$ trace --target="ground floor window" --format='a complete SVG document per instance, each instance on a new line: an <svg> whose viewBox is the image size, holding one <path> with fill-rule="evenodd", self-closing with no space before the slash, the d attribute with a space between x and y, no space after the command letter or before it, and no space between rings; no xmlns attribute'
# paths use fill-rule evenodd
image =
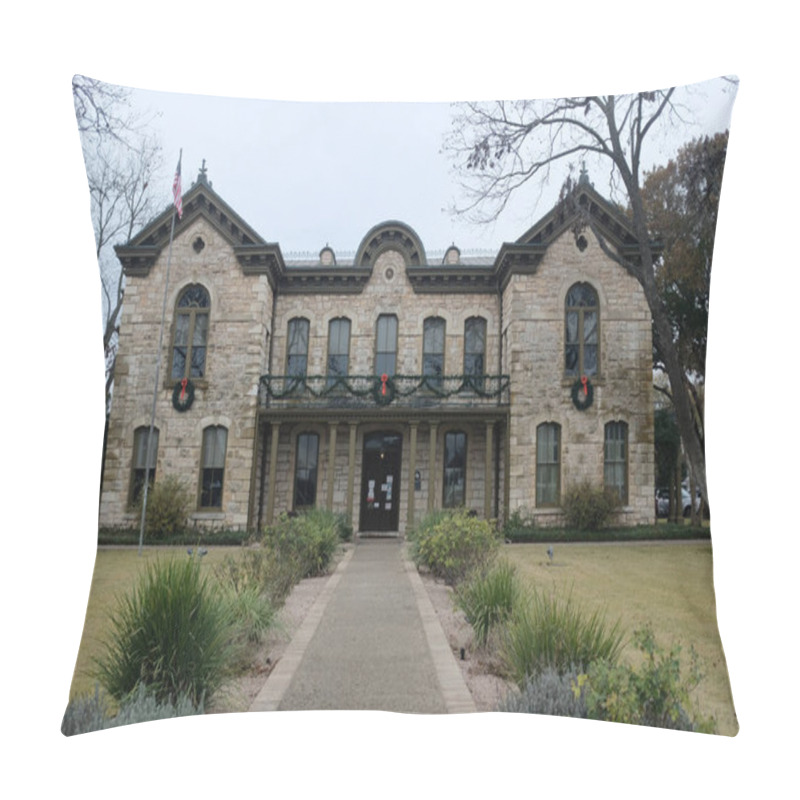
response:
<svg viewBox="0 0 800 800"><path fill-rule="evenodd" d="M206 428L203 433L203 444L200 499L200 509L222 508L222 498L227 440L227 429L222 426L211 426Z"/></svg>
<svg viewBox="0 0 800 800"><path fill-rule="evenodd" d="M623 504L627 504L628 500L627 461L627 453L628 427L626 422L608 422L605 427L604 460L604 474L605 486L615 492Z"/></svg>
<svg viewBox="0 0 800 800"><path fill-rule="evenodd" d="M444 469L443 492L443 507L448 508L455 508L464 506L466 501L465 485L466 481L466 434L462 432L447 432L444 439Z"/></svg>
<svg viewBox="0 0 800 800"><path fill-rule="evenodd" d="M536 506L557 506L560 501L560 426L555 423L543 423L537 427L536 497Z"/></svg>
<svg viewBox="0 0 800 800"><path fill-rule="evenodd" d="M139 500L145 483L148 463L147 459L148 441L150 431L149 426L143 426L136 429L134 433L134 445L131 480L129 496L129 504L134 507ZM149 467L149 486L152 487L155 477L157 458L159 430L154 427L152 449L150 454Z"/></svg>
<svg viewBox="0 0 800 800"><path fill-rule="evenodd" d="M295 465L294 492L294 509L314 506L316 500L317 476L319 448L319 436L314 433L302 433L297 438L297 451Z"/></svg>

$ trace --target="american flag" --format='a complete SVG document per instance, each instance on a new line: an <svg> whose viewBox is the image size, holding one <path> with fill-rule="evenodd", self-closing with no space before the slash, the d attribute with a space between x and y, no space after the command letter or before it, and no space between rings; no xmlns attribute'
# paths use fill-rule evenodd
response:
<svg viewBox="0 0 800 800"><path fill-rule="evenodd" d="M181 171L181 158L179 155L179 160L173 182L173 188L172 186L175 207L177 210L179 219L182 218L182 204Z"/></svg>

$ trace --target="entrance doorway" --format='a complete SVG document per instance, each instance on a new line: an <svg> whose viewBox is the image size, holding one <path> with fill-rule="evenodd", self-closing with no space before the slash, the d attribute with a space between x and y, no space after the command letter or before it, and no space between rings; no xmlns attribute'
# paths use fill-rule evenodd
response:
<svg viewBox="0 0 800 800"><path fill-rule="evenodd" d="M386 432L365 434L362 464L362 477L359 530L366 532L398 532L400 488L402 436L396 433Z"/></svg>

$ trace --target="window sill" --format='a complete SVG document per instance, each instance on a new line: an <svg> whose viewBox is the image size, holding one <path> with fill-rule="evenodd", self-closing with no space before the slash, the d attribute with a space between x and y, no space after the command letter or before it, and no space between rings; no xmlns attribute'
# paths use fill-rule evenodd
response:
<svg viewBox="0 0 800 800"><path fill-rule="evenodd" d="M221 511L213 511L199 510L190 515L190 519L193 521L210 521L225 520L225 514Z"/></svg>

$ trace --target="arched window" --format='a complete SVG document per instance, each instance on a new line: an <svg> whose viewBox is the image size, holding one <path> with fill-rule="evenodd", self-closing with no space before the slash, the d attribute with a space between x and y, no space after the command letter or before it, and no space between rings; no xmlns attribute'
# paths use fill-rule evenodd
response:
<svg viewBox="0 0 800 800"><path fill-rule="evenodd" d="M464 352L464 373L465 379L469 386L480 391L484 389L485 360L486 346L486 320L481 317L471 317L465 321Z"/></svg>
<svg viewBox="0 0 800 800"><path fill-rule="evenodd" d="M171 377L174 381L184 378L204 378L206 369L206 355L209 321L210 299L208 292L203 286L196 284L185 287L178 297L175 312Z"/></svg>
<svg viewBox="0 0 800 800"><path fill-rule="evenodd" d="M428 385L434 388L441 387L444 373L445 339L445 319L438 317L429 317L424 320L423 329L423 374L427 379Z"/></svg>
<svg viewBox="0 0 800 800"><path fill-rule="evenodd" d="M555 423L542 423L537 428L536 461L536 507L549 506L557 506L560 502L560 426Z"/></svg>
<svg viewBox="0 0 800 800"><path fill-rule="evenodd" d="M147 455L150 426L141 426L134 431L134 441L129 499L129 503L132 507L136 505L142 492L148 472L147 467L148 462ZM155 477L157 458L159 430L154 427L152 449L150 454L149 467L149 485L152 489Z"/></svg>
<svg viewBox="0 0 800 800"><path fill-rule="evenodd" d="M308 432L299 434L297 438L294 484L294 510L315 506L316 500L318 459L319 449L319 437L317 433Z"/></svg>
<svg viewBox="0 0 800 800"><path fill-rule="evenodd" d="M384 374L392 376L396 373L397 340L398 323L396 315L380 315L377 320L376 331L375 374L379 376Z"/></svg>
<svg viewBox="0 0 800 800"><path fill-rule="evenodd" d="M305 377L307 373L309 334L309 321L304 318L294 318L289 321L288 328L287 351L286 374L295 377Z"/></svg>
<svg viewBox="0 0 800 800"><path fill-rule="evenodd" d="M565 375L570 376L595 376L598 372L599 313L598 294L589 283L575 283L567 293L565 307Z"/></svg>
<svg viewBox="0 0 800 800"><path fill-rule="evenodd" d="M348 373L349 359L350 330L351 324L349 319L343 317L331 320L329 326L328 358L327 365L328 385L334 384L337 378L346 377Z"/></svg>
<svg viewBox="0 0 800 800"><path fill-rule="evenodd" d="M217 509L222 507L222 501L227 441L227 429L222 426L209 426L203 430L203 444L202 448L200 500L199 505L201 509Z"/></svg>
<svg viewBox="0 0 800 800"><path fill-rule="evenodd" d="M626 505L628 501L628 425L624 422L616 421L605 424L604 463L604 480L606 488L613 490L619 497L621 502Z"/></svg>
<svg viewBox="0 0 800 800"><path fill-rule="evenodd" d="M464 507L466 500L466 477L467 463L466 456L467 438L465 432L446 432L444 439L444 469L443 492L443 508L455 508Z"/></svg>

